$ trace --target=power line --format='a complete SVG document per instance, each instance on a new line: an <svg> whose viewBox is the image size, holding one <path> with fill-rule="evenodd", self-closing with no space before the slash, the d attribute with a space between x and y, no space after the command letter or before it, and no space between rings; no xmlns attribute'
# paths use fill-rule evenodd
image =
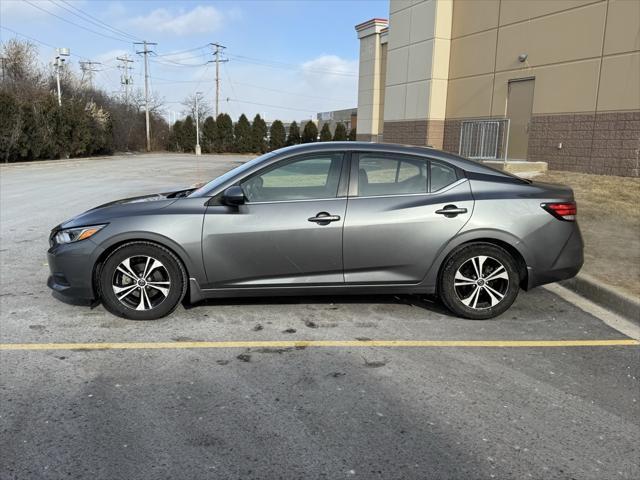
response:
<svg viewBox="0 0 640 480"><path fill-rule="evenodd" d="M227 102L233 102L254 105L258 106L269 107L277 109L286 110L298 111L308 113L316 113L315 110L308 110L290 107L254 102L246 100L243 100L235 98L231 98L227 97L229 98L223 99ZM164 101L164 103L169 104L184 104L184 101Z"/></svg>
<svg viewBox="0 0 640 480"><path fill-rule="evenodd" d="M210 47L208 43L204 45L185 50L155 55L157 57L169 57L179 55L185 53L190 53L190 52L199 50Z"/></svg>
<svg viewBox="0 0 640 480"><path fill-rule="evenodd" d="M286 110L299 111L307 113L316 113L315 110L299 109L298 108L286 107L276 105L260 103L237 99L227 98L226 101L229 102L235 102L254 105L273 108Z"/></svg>
<svg viewBox="0 0 640 480"><path fill-rule="evenodd" d="M306 97L307 98L321 100L326 100L338 102L346 102L351 101L346 99L341 99L302 94L281 90L264 87L257 85L240 82L235 82L236 85L239 85L251 87L262 90L274 92L292 96Z"/></svg>
<svg viewBox="0 0 640 480"><path fill-rule="evenodd" d="M1 25L0 24L0 28L8 31L16 35L20 36L24 38L48 47L52 48L53 49L57 48L57 47L42 41L35 38L21 33L5 26ZM88 59L88 57L81 56L73 53L69 55L83 59Z"/></svg>
<svg viewBox="0 0 640 480"><path fill-rule="evenodd" d="M84 84L85 80L85 75L87 76L90 88L93 89L93 83L94 73L98 71L94 66L102 64L100 62L86 61L80 61L79 63L82 73L81 84L85 85Z"/></svg>
<svg viewBox="0 0 640 480"><path fill-rule="evenodd" d="M168 84L195 83L200 83L201 80L175 80L163 78L161 77L154 76L152 77L156 82L158 84L163 84L170 85Z"/></svg>
<svg viewBox="0 0 640 480"><path fill-rule="evenodd" d="M98 32L87 27L81 25L58 15L35 4L29 0L23 0L28 4L37 9L61 20L65 22L100 36L110 39L126 43L131 43L130 40L126 40L122 38L119 38L104 34L105 33Z"/></svg>
<svg viewBox="0 0 640 480"><path fill-rule="evenodd" d="M235 85L247 86L261 90L268 91L276 93L280 93L284 95L301 97L313 99L340 102L349 102L349 99L343 99L310 95L275 89L242 82L236 82L231 79L228 67L224 67L223 70L228 82L231 86L233 95L236 96L233 87ZM186 84L195 83L200 84L203 80L187 80L169 79L161 77L153 76L152 77L156 82L156 84L163 84L167 85L174 84Z"/></svg>
<svg viewBox="0 0 640 480"><path fill-rule="evenodd" d="M162 59L157 62L169 62L178 64L184 61L190 60L197 59L203 60L205 53L203 52L202 54L194 56L186 57L181 57L175 60L162 56L154 55L154 58L160 58ZM191 64L183 64L186 65L193 65Z"/></svg>
<svg viewBox="0 0 640 480"><path fill-rule="evenodd" d="M196 92L198 89L198 88L204 79L207 72L210 66L209 62L205 67L199 79L195 88Z"/></svg>
<svg viewBox="0 0 640 480"><path fill-rule="evenodd" d="M235 97L237 97L234 87L234 84L231 79L230 72L228 71L228 67L225 65L223 65L223 69L227 77L228 82L230 86L232 94Z"/></svg>
<svg viewBox="0 0 640 480"><path fill-rule="evenodd" d="M231 91L234 97L236 97L237 96L235 92L234 86L235 82L232 81L229 70L227 65L223 65L223 70L227 78L227 80L231 88Z"/></svg>
<svg viewBox="0 0 640 480"><path fill-rule="evenodd" d="M200 67L205 66L205 65L210 62L205 62L197 64L187 64L176 62L169 61L165 60L163 61L151 60L151 62L160 65L172 67Z"/></svg>
<svg viewBox="0 0 640 480"><path fill-rule="evenodd" d="M304 68L299 65L291 64L288 63L261 59L239 55L229 54L230 58L240 62L265 66L273 68L277 68L291 70L300 70ZM304 70L311 73L329 74L350 77L357 77L357 74L343 71L334 70L318 68L308 68Z"/></svg>
<svg viewBox="0 0 640 480"><path fill-rule="evenodd" d="M59 3L53 3L60 7L77 17L98 27L106 30L114 34L130 38L132 40L139 40L138 38L124 31L118 29L110 25L74 6L70 3L65 0L58 0L61 2L71 8L71 9L64 6ZM70 9L76 10L75 12Z"/></svg>
<svg viewBox="0 0 640 480"><path fill-rule="evenodd" d="M106 81L111 85L118 83L113 77L111 74L111 69L102 69L98 71L98 74L102 74L106 77ZM118 67L113 67L116 68Z"/></svg>

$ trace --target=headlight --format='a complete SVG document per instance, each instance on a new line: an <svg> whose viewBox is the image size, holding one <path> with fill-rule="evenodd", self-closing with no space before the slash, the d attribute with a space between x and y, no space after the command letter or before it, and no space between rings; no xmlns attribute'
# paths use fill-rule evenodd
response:
<svg viewBox="0 0 640 480"><path fill-rule="evenodd" d="M107 225L97 225L93 226L88 226L82 227L72 228L61 230L55 234L55 244L65 244L74 242L82 240L89 238L106 226Z"/></svg>

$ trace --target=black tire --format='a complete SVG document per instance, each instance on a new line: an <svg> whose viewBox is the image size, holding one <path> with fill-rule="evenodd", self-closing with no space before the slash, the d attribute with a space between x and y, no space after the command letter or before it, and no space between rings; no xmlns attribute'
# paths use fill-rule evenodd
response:
<svg viewBox="0 0 640 480"><path fill-rule="evenodd" d="M438 292L439 296L447 308L460 317L477 320L490 319L502 314L512 305L518 295L520 279L516 262L509 252L498 246L486 243L473 243L462 247L447 258L441 270L438 285ZM483 273L478 279L476 274L480 259L486 257L482 262ZM488 283L483 278L493 278ZM500 294L504 294L502 298L496 302ZM500 264L506 274L499 268Z"/></svg>
<svg viewBox="0 0 640 480"><path fill-rule="evenodd" d="M99 273L98 284L99 295L106 309L117 316L133 320L155 320L168 315L174 311L186 293L187 277L186 272L181 262L171 251L159 245L149 242L138 241L125 244L119 247L110 254L103 264ZM142 287L138 287L134 281L132 275L125 275L121 264L129 259L128 264L133 272L140 277L144 275L143 270L149 266L156 265L153 261L148 264L142 259L146 258L159 261L159 266L148 274L149 285L145 286L145 298L142 298ZM124 288L123 293L131 292L121 301L115 293L114 288ZM130 284L121 287L124 281ZM162 288L153 287L149 284L154 284ZM145 308L138 311L137 306ZM153 276L157 276L155 283Z"/></svg>

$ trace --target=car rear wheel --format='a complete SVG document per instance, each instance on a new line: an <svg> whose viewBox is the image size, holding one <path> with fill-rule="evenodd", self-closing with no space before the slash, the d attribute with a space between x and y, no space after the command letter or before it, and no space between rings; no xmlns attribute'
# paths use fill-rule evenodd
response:
<svg viewBox="0 0 640 480"><path fill-rule="evenodd" d="M100 296L106 309L118 316L134 320L154 320L170 314L177 306L184 296L186 289L186 273L182 265L172 252L158 245L147 242L132 242L117 248L105 261L100 272L99 283Z"/></svg>
<svg viewBox="0 0 640 480"><path fill-rule="evenodd" d="M456 252L448 258L441 273L438 288L439 295L445 305L454 313L465 318L482 320L495 317L505 312L514 302L518 294L520 280L516 264L512 256L505 250L495 245L479 243L465 246Z"/></svg>

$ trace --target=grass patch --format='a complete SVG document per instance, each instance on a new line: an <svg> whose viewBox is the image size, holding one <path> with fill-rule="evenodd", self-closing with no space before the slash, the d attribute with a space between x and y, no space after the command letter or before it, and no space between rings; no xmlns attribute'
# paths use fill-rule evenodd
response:
<svg viewBox="0 0 640 480"><path fill-rule="evenodd" d="M636 178L594 175L560 171L549 171L544 174L534 177L535 181L566 184L570 186L574 191L578 207L578 220L585 242L585 263L582 271L610 285L620 288L637 297L640 296L640 178Z"/></svg>

